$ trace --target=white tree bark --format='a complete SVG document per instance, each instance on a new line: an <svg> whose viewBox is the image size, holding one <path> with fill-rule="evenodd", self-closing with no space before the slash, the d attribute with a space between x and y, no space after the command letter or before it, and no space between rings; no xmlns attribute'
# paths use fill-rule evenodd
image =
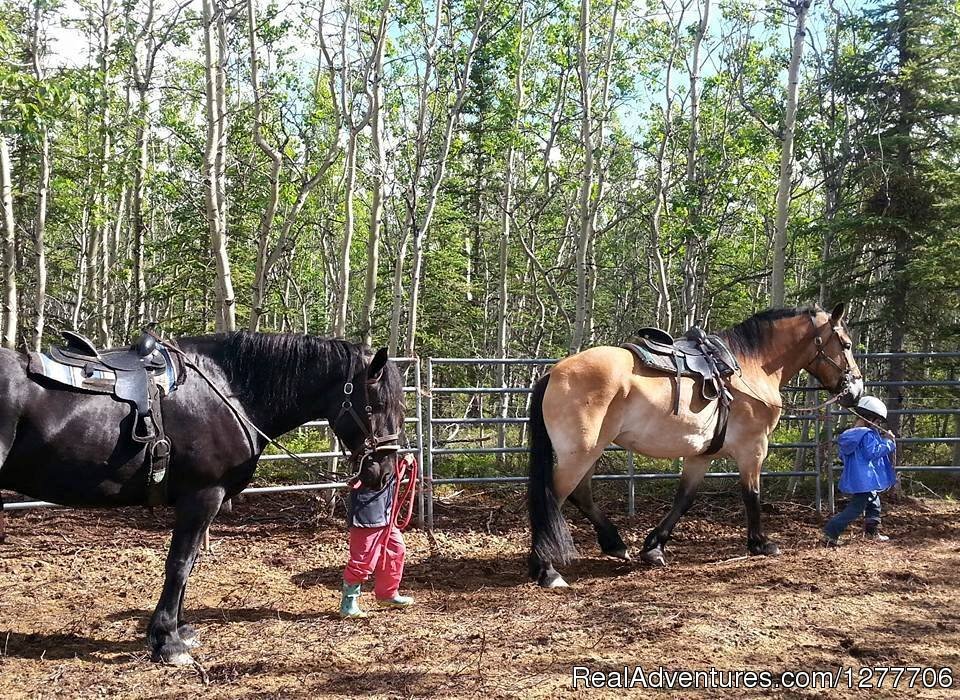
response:
<svg viewBox="0 0 960 700"><path fill-rule="evenodd" d="M215 261L217 281L216 290L217 307L215 319L217 331L232 331L236 329L235 302L231 269L227 247L225 185L226 116L225 111L225 67L226 57L224 12L214 0L203 0L206 101L206 114L207 124L203 171L208 231L212 253Z"/></svg>
<svg viewBox="0 0 960 700"><path fill-rule="evenodd" d="M579 196L579 232L576 257L576 308L574 330L568 349L571 354L578 352L582 349L586 331L588 293L588 275L589 243L592 238L592 226L593 220L590 210L591 194L593 187L593 153L591 97L589 57L591 11L590 0L580 0L578 64L581 104L580 139L584 153Z"/></svg>
<svg viewBox="0 0 960 700"><path fill-rule="evenodd" d="M389 18L389 0L385 0L380 17L380 26L374 70L374 83L372 92L371 119L371 149L373 174L371 187L372 197L368 235L367 258L363 306L360 323L364 344L372 345L372 328L378 281L380 241L383 220L386 156L383 141L383 62L385 46L386 29Z"/></svg>
<svg viewBox="0 0 960 700"><path fill-rule="evenodd" d="M689 68L690 131L687 148L687 158L685 178L688 197L692 197L688 204L688 215L683 268L683 290L682 299L685 310L685 325L690 328L700 316L697 303L698 295L697 263L700 242L695 230L699 222L700 208L698 204L700 196L698 189L697 156L700 125L700 79L701 63L700 52L709 21L710 0L701 0L700 8L701 14L700 22L694 37ZM696 200L691 199L696 195Z"/></svg>
<svg viewBox="0 0 960 700"><path fill-rule="evenodd" d="M35 351L40 351L45 322L45 314L47 279L47 270L44 238L45 234L48 196L50 179L50 146L47 126L43 123L40 128L40 153L39 174L36 199L36 208L33 227L33 240L36 270L36 287L34 291L35 314L32 345ZM31 53L35 79L41 81L44 76L40 53L41 49L40 42L41 3L35 3L32 30Z"/></svg>
<svg viewBox="0 0 960 700"><path fill-rule="evenodd" d="M425 196L424 213L418 217L417 196L408 196L408 210L411 223L415 222L413 238L413 264L408 309L405 351L415 353L424 247L426 238L438 200L439 190L445 177L454 126L459 118L469 85L469 80L481 30L486 21L485 0L481 0L476 10L476 18L472 28L462 68L454 77L458 85L454 102L445 111L445 120L439 152L433 166ZM429 52L428 63L432 64L442 16L442 2L438 2L433 43L434 50ZM421 123L418 133L418 164L426 157L427 139ZM421 111L428 111L430 94L429 81L424 79L421 86ZM418 186L419 176L412 180L411 187L414 191Z"/></svg>
<svg viewBox="0 0 960 700"><path fill-rule="evenodd" d="M786 233L792 190L792 173L794 142L794 136L799 87L799 75L805 41L805 26L812 0L797 0L789 3L790 8L795 12L797 22L794 34L788 73L785 114L781 132L781 150L780 169L776 202L772 271L771 276L771 307L783 307L785 302L785 270L787 239Z"/></svg>
<svg viewBox="0 0 960 700"><path fill-rule="evenodd" d="M16 270L16 246L15 221L13 207L11 164L8 143L5 135L0 134L0 205L3 228L2 232L3 240L2 260L3 268L3 289L2 312L0 316L0 327L2 327L2 344L4 348L15 349L18 330L18 320Z"/></svg>

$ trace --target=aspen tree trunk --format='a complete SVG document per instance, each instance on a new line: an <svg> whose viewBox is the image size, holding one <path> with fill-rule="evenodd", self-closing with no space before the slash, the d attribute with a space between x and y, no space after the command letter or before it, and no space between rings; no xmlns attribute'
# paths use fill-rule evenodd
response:
<svg viewBox="0 0 960 700"><path fill-rule="evenodd" d="M248 30L251 53L251 70L254 92L254 139L260 149L267 155L271 162L269 179L271 188L267 206L261 218L257 262L253 287L251 315L249 321L249 329L257 330L264 310L270 272L296 237L294 226L310 195L339 156L340 148L336 139L331 142L315 172L308 178L304 174L295 200L283 216L279 232L272 244L270 233L276 220L282 164L281 154L262 137L262 110L257 59L255 17L255 5L252 1L248 3ZM332 95L336 94L333 63L323 42L322 34L323 22L321 17L318 39L321 46L321 51L329 66L328 86ZM343 124L343 111L338 101L333 99L333 115L337 129Z"/></svg>
<svg viewBox="0 0 960 700"><path fill-rule="evenodd" d="M589 62L590 22L590 0L581 0L580 5L579 30L580 40L578 52L578 68L582 109L581 110L580 138L584 154L579 197L579 233L576 258L576 272L577 288L574 332L569 345L570 354L581 351L584 342L587 311L587 296L589 244L592 237L592 217L590 213L590 201L593 184L593 156L591 103Z"/></svg>
<svg viewBox="0 0 960 700"><path fill-rule="evenodd" d="M110 173L109 161L112 153L112 115L110 103L109 78L112 31L112 0L101 0L102 42L100 49L99 66L101 82L102 117L100 138L99 169L94 197L94 208L95 218L88 243L87 258L87 279L90 285L92 306L96 311L97 340L103 345L107 344L109 334L106 315L106 301L109 272L106 268L104 252L110 230L108 211L108 193Z"/></svg>
<svg viewBox="0 0 960 700"><path fill-rule="evenodd" d="M211 249L215 260L217 280L216 291L217 308L215 316L217 331L235 331L235 302L230 264L228 256L225 211L225 196L224 169L226 137L225 132L225 99L222 92L225 88L224 68L226 47L222 45L225 37L225 22L222 8L215 6L215 0L203 0L206 101L206 143L203 165L203 172L208 230Z"/></svg>
<svg viewBox="0 0 960 700"><path fill-rule="evenodd" d="M276 214L279 198L282 161L281 154L268 142L264 139L262 132L262 108L259 78L255 16L256 10L255 0L249 0L247 4L248 24L248 40L250 51L251 82L253 94L253 130L254 142L270 161L267 202L260 220L258 244L249 330L258 331L264 309L266 290L266 272L265 268L269 252L270 234Z"/></svg>
<svg viewBox="0 0 960 700"><path fill-rule="evenodd" d="M781 134L781 155L775 219L773 261L771 279L771 306L776 307L783 307L785 302L785 259L787 243L786 233L791 195L793 154L799 82L799 74L805 40L805 25L812 0L799 0L789 4L796 14L797 24L794 34L788 73L785 116Z"/></svg>
<svg viewBox="0 0 960 700"><path fill-rule="evenodd" d="M683 302L685 309L685 324L689 329L698 319L701 314L697 304L698 296L697 262L700 240L696 230L699 223L702 197L697 172L697 154L699 138L700 116L700 73L701 67L700 50L709 22L710 0L701 0L701 18L693 42L691 52L689 97L690 101L690 132L688 141L685 179L688 197L688 215L683 268Z"/></svg>
<svg viewBox="0 0 960 700"><path fill-rule="evenodd" d="M333 331L334 337L344 337L346 330L349 302L351 251L354 229L354 206L353 201L356 182L356 160L357 134L355 130L351 129L347 145L344 168L345 189L344 210L344 228L340 254L340 265L337 292L338 304Z"/></svg>
<svg viewBox="0 0 960 700"><path fill-rule="evenodd" d="M517 52L519 59L514 84L514 93L515 105L505 166L503 197L501 207L501 233L499 245L499 300L497 316L497 357L506 359L508 352L508 333L507 314L509 299L509 260L511 229L513 213L514 164L516 152L516 142L519 137L520 117L523 111L524 101L524 69L527 53L524 48L525 18L525 4L521 1L519 16L519 35ZM500 418L507 418L509 414L510 394L503 393L500 404ZM497 386L506 387L506 364L498 364L497 369ZM498 447L502 448L506 447L506 437L505 424L500 424L498 431Z"/></svg>
<svg viewBox="0 0 960 700"><path fill-rule="evenodd" d="M363 344L372 345L373 316L376 300L378 278L380 239L383 222L384 180L386 161L383 143L383 133L382 104L383 98L382 75L383 49L385 41L381 40L376 67L376 83L373 90L373 100L371 119L371 146L374 173L372 184L372 197L367 249L367 266L365 280L364 299L360 325L363 335ZM385 27L385 17L381 27Z"/></svg>
<svg viewBox="0 0 960 700"><path fill-rule="evenodd" d="M33 240L36 270L36 286L34 293L35 318L34 322L32 346L35 351L40 351L45 322L45 313L47 278L47 272L44 237L45 233L50 175L50 151L49 134L46 125L40 127L39 175L36 199L36 208L33 229ZM34 6L33 26L31 51L34 75L38 82L43 79L40 52L40 32L41 6L38 1Z"/></svg>
<svg viewBox="0 0 960 700"><path fill-rule="evenodd" d="M480 32L486 20L485 9L485 1L482 0L476 10L477 16L473 27L462 70L457 79L459 86L454 103L447 110L445 127L437 162L434 167L426 199L426 208L422 218L417 225L413 239L414 252L411 287L408 309L408 319L406 342L406 350L411 353L415 352L418 323L419 297L422 273L424 244L438 200L439 189L444 181L454 126L458 119L467 93L469 78L475 56ZM421 93L421 107L426 110L427 104L428 85L425 79ZM439 30L440 7L443 3L438 3L436 28ZM421 147L426 148L425 142L421 141Z"/></svg>
<svg viewBox="0 0 960 700"><path fill-rule="evenodd" d="M48 195L50 178L50 155L49 137L47 129L43 126L40 137L40 170L37 193L36 210L33 229L33 240L36 263L36 289L34 290L35 308L36 313L33 332L33 347L35 351L40 351L45 323L45 311L47 280L47 271L45 247L45 233Z"/></svg>
<svg viewBox="0 0 960 700"><path fill-rule="evenodd" d="M0 208L2 208L3 242L2 260L3 268L3 290L2 313L0 317L0 327L2 327L2 346L9 349L15 349L18 331L18 320L16 270L16 241L10 154L6 136L0 133Z"/></svg>
<svg viewBox="0 0 960 700"><path fill-rule="evenodd" d="M665 259L661 247L661 218L667 206L671 185L671 176L667 162L667 147L672 136L673 110L672 76L680 42L683 15L688 5L682 5L676 24L671 23L672 43L665 71L665 80L663 116L663 131L655 157L655 196L654 205L650 217L650 229L651 235L650 246L653 265L652 275L657 296L656 316L658 325L668 332L672 332L673 320L673 311L668 278L669 260Z"/></svg>
<svg viewBox="0 0 960 700"><path fill-rule="evenodd" d="M145 197L145 187L146 173L149 162L149 134L147 124L148 113L147 88L144 84L137 89L137 125L135 138L137 147L137 159L134 176L131 216L131 224L133 233L132 254L134 284L133 295L134 323L137 328L142 327L146 321L145 312L146 283L144 266L145 224L143 213L143 201Z"/></svg>
<svg viewBox="0 0 960 700"><path fill-rule="evenodd" d="M594 314L594 304L597 281L597 271L595 245L600 208L605 197L610 160L605 165L602 160L602 151L608 114L613 51L618 23L620 4L619 0L615 0L611 12L611 19L607 39L603 69L603 79L600 100L594 161L599 167L597 178L596 192L590 208L590 239L588 244L589 254L589 262L587 276L587 296L584 329L584 343L589 344L595 343Z"/></svg>

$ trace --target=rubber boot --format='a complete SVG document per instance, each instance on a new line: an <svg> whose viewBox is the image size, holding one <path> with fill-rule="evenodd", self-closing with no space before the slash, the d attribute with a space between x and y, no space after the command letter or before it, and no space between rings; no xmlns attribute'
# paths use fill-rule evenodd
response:
<svg viewBox="0 0 960 700"><path fill-rule="evenodd" d="M411 607L414 603L414 599L410 596L406 596L398 594L394 594L393 598L381 599L377 599L378 604L385 607L402 608Z"/></svg>
<svg viewBox="0 0 960 700"><path fill-rule="evenodd" d="M350 584L344 580L342 587L342 596L340 606L340 616L343 618L364 618L369 616L359 608L358 601L361 590L361 584Z"/></svg>

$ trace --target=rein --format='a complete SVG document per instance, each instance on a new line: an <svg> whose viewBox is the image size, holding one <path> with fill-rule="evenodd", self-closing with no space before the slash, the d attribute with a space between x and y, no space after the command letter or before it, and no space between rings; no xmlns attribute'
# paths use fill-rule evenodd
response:
<svg viewBox="0 0 960 700"><path fill-rule="evenodd" d="M740 368L736 376L750 391L746 393L753 398L770 407L780 409L786 409L795 413L815 413L837 402L840 398L849 393L849 387L816 406L810 407L803 406L784 401L782 395L780 404L773 404L759 396L755 389L746 381ZM824 341L818 332L812 314L809 318L815 334L814 342L816 349L815 357L803 368L812 374L810 367L819 361L825 361L832 365L846 376L850 373L849 363L844 359L846 367L842 367L824 352ZM832 335L838 335L838 326L832 326L831 331Z"/></svg>
<svg viewBox="0 0 960 700"><path fill-rule="evenodd" d="M342 477L317 469L316 464L312 464L287 448L275 439L269 436L239 410L233 403L216 385L205 372L182 351L172 343L168 343L151 331L147 331L165 348L179 356L182 362L201 377L241 423L250 427L269 444L275 446L300 465L307 468L319 478L334 483L341 483ZM330 425L332 431L335 422L343 415L344 411L349 410L367 436L364 442L365 447L371 439L375 440L352 409L352 405L349 399L353 391L353 382L347 381L343 390L347 397L336 419ZM352 454L350 461L355 461L357 470L355 474L345 481L350 482L358 478L364 458L372 453L365 450L357 459ZM351 376L353 368L353 358L351 357ZM396 440L398 436L385 436Z"/></svg>

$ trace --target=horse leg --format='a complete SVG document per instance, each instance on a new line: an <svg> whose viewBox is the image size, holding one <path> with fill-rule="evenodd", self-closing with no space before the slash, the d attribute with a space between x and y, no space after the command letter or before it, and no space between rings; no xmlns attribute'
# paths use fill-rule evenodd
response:
<svg viewBox="0 0 960 700"><path fill-rule="evenodd" d="M595 470L595 464L568 498L587 518L592 524L597 534L598 542L603 553L613 557L625 560L630 559L625 545L617 529L602 511L595 504L592 494L592 477Z"/></svg>
<svg viewBox="0 0 960 700"><path fill-rule="evenodd" d="M741 487L746 516L747 532L747 546L749 554L776 556L780 553L777 545L766 537L762 532L761 523L760 474L763 459L752 459L740 465Z"/></svg>
<svg viewBox="0 0 960 700"><path fill-rule="evenodd" d="M4 510L4 505L3 501L2 494L0 494L0 544L4 544L6 537L6 518Z"/></svg>
<svg viewBox="0 0 960 700"><path fill-rule="evenodd" d="M187 644L179 635L180 609L187 579L192 569L203 532L210 524L218 511L225 491L219 486L184 494L177 500L174 532L166 562L164 583L160 598L148 628L148 640L153 653L153 659L176 665L184 665L192 663Z"/></svg>
<svg viewBox="0 0 960 700"><path fill-rule="evenodd" d="M195 627L185 622L183 618L183 611L186 588L186 579L179 597L177 621L177 632L180 639L188 648L195 648L201 645ZM187 578L191 575L196 562L196 557L194 557L194 564L191 568ZM204 532L205 534L209 531L205 528Z"/></svg>
<svg viewBox="0 0 960 700"><path fill-rule="evenodd" d="M676 524L692 505L695 499L696 493L711 462L710 458L690 457L684 459L682 473L672 508L669 512L647 536L644 542L641 559L650 564L661 566L667 565L664 554L666 545Z"/></svg>

